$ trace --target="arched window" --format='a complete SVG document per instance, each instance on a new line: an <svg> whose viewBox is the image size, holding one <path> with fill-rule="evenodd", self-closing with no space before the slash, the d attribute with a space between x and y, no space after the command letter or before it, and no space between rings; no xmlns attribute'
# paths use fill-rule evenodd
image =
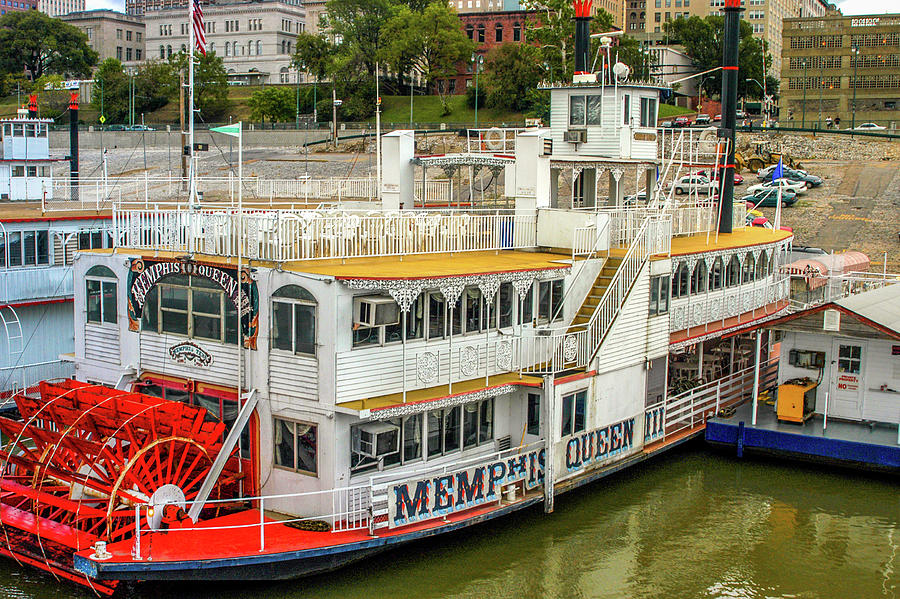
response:
<svg viewBox="0 0 900 599"><path fill-rule="evenodd" d="M690 273L687 264L683 262L680 262L677 267L674 275L672 279L672 298L686 297L688 294Z"/></svg>
<svg viewBox="0 0 900 599"><path fill-rule="evenodd" d="M271 336L273 349L289 351L296 354L315 355L316 351L316 307L317 303L313 295L302 287L295 285L287 285L282 287L273 294L272 307L272 325Z"/></svg>
<svg viewBox="0 0 900 599"><path fill-rule="evenodd" d="M247 55L253 55L254 45L253 41L249 41L247 45Z"/></svg>
<svg viewBox="0 0 900 599"><path fill-rule="evenodd" d="M631 15L631 19L635 19L637 18L637 14L636 12L632 12Z"/></svg>
<svg viewBox="0 0 900 599"><path fill-rule="evenodd" d="M744 258L743 265L742 282L745 283L755 280L755 258L752 252L747 252Z"/></svg>
<svg viewBox="0 0 900 599"><path fill-rule="evenodd" d="M233 54L236 57L240 55L242 46L236 41L232 42Z"/></svg>
<svg viewBox="0 0 900 599"><path fill-rule="evenodd" d="M709 280L708 287L710 291L721 289L723 285L724 265L723 261L721 257L717 257L714 261L712 267L709 272Z"/></svg>
<svg viewBox="0 0 900 599"><path fill-rule="evenodd" d="M166 48L166 57L169 58L172 56L172 47L171 45L167 45Z"/></svg>
<svg viewBox="0 0 900 599"><path fill-rule="evenodd" d="M291 54L292 52L292 43L293 42L289 41L287 43L287 54Z"/></svg>
<svg viewBox="0 0 900 599"><path fill-rule="evenodd" d="M645 19L645 12L641 12L640 15L640 19Z"/></svg>
<svg viewBox="0 0 900 599"><path fill-rule="evenodd" d="M226 42L225 47L225 56L227 57L231 56L231 44L230 42Z"/></svg>
<svg viewBox="0 0 900 599"><path fill-rule="evenodd" d="M503 26L500 22L495 25L495 41L498 42L502 42L503 40Z"/></svg>
<svg viewBox="0 0 900 599"><path fill-rule="evenodd" d="M211 53L215 53L216 49L216 45L215 42L210 42L210 51Z"/></svg>
<svg viewBox="0 0 900 599"><path fill-rule="evenodd" d="M281 67L280 72L280 83L288 83L289 81L289 69L286 67Z"/></svg>
<svg viewBox="0 0 900 599"><path fill-rule="evenodd" d="M477 30L477 35L478 33L477 42L480 43L484 43L485 41L485 27L483 24L479 24Z"/></svg>
<svg viewBox="0 0 900 599"><path fill-rule="evenodd" d="M474 27L470 24L466 26L466 32L467 36L470 40L474 39Z"/></svg>
<svg viewBox="0 0 900 599"><path fill-rule="evenodd" d="M257 56L262 54L262 41L257 39L256 44L256 52Z"/></svg>
<svg viewBox="0 0 900 599"><path fill-rule="evenodd" d="M767 252L764 250L762 250L758 259L756 267L756 279L762 279L767 276L768 262Z"/></svg>
<svg viewBox="0 0 900 599"><path fill-rule="evenodd" d="M160 57L161 59L165 59L166 57L165 45L160 45L159 49Z"/></svg>
<svg viewBox="0 0 900 599"><path fill-rule="evenodd" d="M86 302L87 322L99 324L107 323L115 324L117 320L117 279L115 273L107 267L102 265L95 265L85 273L86 295Z"/></svg>
<svg viewBox="0 0 900 599"><path fill-rule="evenodd" d="M707 267L704 260L698 260L698 261L693 270L690 283L690 294L701 293L706 291L708 273L707 272Z"/></svg>
<svg viewBox="0 0 900 599"><path fill-rule="evenodd" d="M514 23L513 26L513 41L517 41L515 42L521 41L521 27L520 23Z"/></svg>
<svg viewBox="0 0 900 599"><path fill-rule="evenodd" d="M740 284L740 279L741 261L737 255L733 255L728 264L726 270L726 287L736 286Z"/></svg>
<svg viewBox="0 0 900 599"><path fill-rule="evenodd" d="M284 39L281 43L281 52L282 54L286 54L287 53L286 48L287 50L287 43Z"/></svg>
<svg viewBox="0 0 900 599"><path fill-rule="evenodd" d="M181 52L186 54L187 48L185 44L182 44L181 47Z"/></svg>

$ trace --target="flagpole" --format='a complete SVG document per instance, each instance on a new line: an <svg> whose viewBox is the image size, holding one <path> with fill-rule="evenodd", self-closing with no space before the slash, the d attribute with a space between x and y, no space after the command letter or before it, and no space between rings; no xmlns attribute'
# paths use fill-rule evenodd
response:
<svg viewBox="0 0 900 599"><path fill-rule="evenodd" d="M195 166L194 159L194 53L196 43L194 29L195 25L194 16L194 2L197 0L188 0L189 32L188 58L189 62L189 98L188 102L189 118L189 129L188 133L189 153L189 205L195 206L196 200Z"/></svg>

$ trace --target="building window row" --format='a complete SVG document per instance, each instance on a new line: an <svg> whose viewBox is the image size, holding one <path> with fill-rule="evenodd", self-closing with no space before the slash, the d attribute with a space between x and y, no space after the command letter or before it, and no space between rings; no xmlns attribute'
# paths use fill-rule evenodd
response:
<svg viewBox="0 0 900 599"><path fill-rule="evenodd" d="M248 19L248 30L253 31L261 31L263 28L262 18L255 18L253 19Z"/></svg>
<svg viewBox="0 0 900 599"><path fill-rule="evenodd" d="M840 76L827 76L825 77L795 77L789 78L788 85L788 89L794 90L811 89L840 89Z"/></svg>
<svg viewBox="0 0 900 599"><path fill-rule="evenodd" d="M4 235L0 235L0 267L15 267L49 265L50 260L49 251L49 234L47 230L10 231Z"/></svg>
<svg viewBox="0 0 900 599"><path fill-rule="evenodd" d="M837 69L842 68L842 56L827 56L815 55L817 56L799 57L790 57L789 62L789 70L816 69Z"/></svg>
<svg viewBox="0 0 900 599"><path fill-rule="evenodd" d="M900 88L900 75L873 75L859 76L855 78L850 78L849 87L859 89L889 89Z"/></svg>
<svg viewBox="0 0 900 599"><path fill-rule="evenodd" d="M239 32L239 20L225 20L225 29L226 33L229 32Z"/></svg>
<svg viewBox="0 0 900 599"><path fill-rule="evenodd" d="M857 34L851 35L850 43L851 47L869 47L892 46L896 46L900 45L900 32L892 33Z"/></svg>
<svg viewBox="0 0 900 599"><path fill-rule="evenodd" d="M250 40L245 45L237 41L233 42L225 42L225 57L236 57L244 55L252 56L253 55L262 55L263 51L263 47L261 39L254 41ZM213 52L215 50L214 45L211 48Z"/></svg>
<svg viewBox="0 0 900 599"><path fill-rule="evenodd" d="M159 26L160 36L164 37L173 35L172 34L172 26L171 24L167 24L165 25L161 25Z"/></svg>
<svg viewBox="0 0 900 599"><path fill-rule="evenodd" d="M708 268L705 261L699 260L691 270L686 262L680 262L676 265L672 279L672 288L671 297L675 299L745 284L765 277L773 273L774 265L774 252L770 257L764 249L757 259L752 252L747 252L742 259L738 254L733 254L726 265L722 257L718 257L712 262L712 267Z"/></svg>
<svg viewBox="0 0 900 599"><path fill-rule="evenodd" d="M873 68L900 67L900 54L892 54L890 55L861 55L857 56L851 55L850 64L851 68Z"/></svg>
<svg viewBox="0 0 900 599"><path fill-rule="evenodd" d="M842 47L842 41L843 39L841 35L811 35L813 36L794 37L790 38L790 49L825 48L837 48Z"/></svg>

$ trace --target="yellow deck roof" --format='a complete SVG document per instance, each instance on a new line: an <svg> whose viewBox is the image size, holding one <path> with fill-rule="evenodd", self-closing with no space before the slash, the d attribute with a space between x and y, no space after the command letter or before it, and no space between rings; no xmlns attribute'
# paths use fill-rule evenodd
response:
<svg viewBox="0 0 900 599"><path fill-rule="evenodd" d="M63 208L43 211L42 202L24 201L0 201L0 221L4 222L27 221L54 220L101 218L110 218L112 213L111 208L105 207L98 210L79 210Z"/></svg>
<svg viewBox="0 0 900 599"><path fill-rule="evenodd" d="M792 236L792 232L758 227L739 227L729 234L718 234L711 232L707 237L707 233L671 238L671 255L676 256L752 246L779 242Z"/></svg>
<svg viewBox="0 0 900 599"><path fill-rule="evenodd" d="M555 253L505 250L501 251L483 251L374 257L293 261L282 263L281 268L286 271L328 275L338 278L355 279L400 279L437 278L451 276L565 268L571 266L571 256ZM129 255L141 255L146 258L173 259L187 252L157 251L138 249L118 248L114 252ZM194 261L212 264L236 266L236 258L194 253ZM253 266L276 267L274 262L254 259ZM87 250L101 254L109 254L111 249ZM245 259L241 262L245 265L249 262Z"/></svg>
<svg viewBox="0 0 900 599"><path fill-rule="evenodd" d="M468 394L483 390L507 385L540 386L542 382L542 378L538 376L528 375L519 376L516 372L491 376L486 384L484 377L454 383L451 394L448 385L443 385L408 391L406 395L406 402L403 403L403 393L396 393L336 404L340 407L358 411L369 410L376 410L406 405L432 402L436 400Z"/></svg>

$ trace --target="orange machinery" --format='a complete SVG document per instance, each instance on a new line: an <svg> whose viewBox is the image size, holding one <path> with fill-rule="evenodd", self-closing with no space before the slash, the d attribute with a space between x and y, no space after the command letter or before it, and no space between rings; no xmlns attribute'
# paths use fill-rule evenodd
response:
<svg viewBox="0 0 900 599"><path fill-rule="evenodd" d="M802 423L813 415L815 408L818 382L810 379L793 379L778 386L777 417L779 421Z"/></svg>

